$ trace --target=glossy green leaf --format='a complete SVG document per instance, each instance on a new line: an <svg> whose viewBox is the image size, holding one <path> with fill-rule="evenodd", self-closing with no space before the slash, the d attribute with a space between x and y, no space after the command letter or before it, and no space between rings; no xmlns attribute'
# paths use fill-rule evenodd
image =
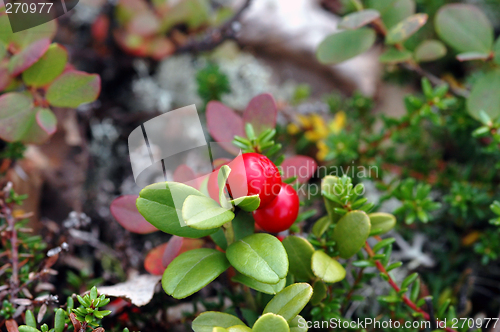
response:
<svg viewBox="0 0 500 332"><path fill-rule="evenodd" d="M222 327L214 327L212 331L213 332L228 332L228 330Z"/></svg>
<svg viewBox="0 0 500 332"><path fill-rule="evenodd" d="M28 309L25 314L25 321L26 325L36 328L37 325L35 317L32 311Z"/></svg>
<svg viewBox="0 0 500 332"><path fill-rule="evenodd" d="M65 107L76 108L82 104L95 101L99 95L101 87L101 80L99 75L95 74L88 74L84 72L76 71L69 71L59 76L48 88L46 96L47 101L53 106L60 107Z"/></svg>
<svg viewBox="0 0 500 332"><path fill-rule="evenodd" d="M65 328L65 324L66 316L65 311L62 309L60 308L56 310L54 321L54 332L63 332Z"/></svg>
<svg viewBox="0 0 500 332"><path fill-rule="evenodd" d="M67 51L61 46L55 43L50 46L45 54L34 64L22 73L23 80L27 85L35 87L42 87L50 83L62 73L66 65L68 58Z"/></svg>
<svg viewBox="0 0 500 332"><path fill-rule="evenodd" d="M330 216L323 216L315 222L312 228L312 233L317 237L321 237L327 230L331 224L332 223L330 218L328 217Z"/></svg>
<svg viewBox="0 0 500 332"><path fill-rule="evenodd" d="M185 221L186 225L193 228L201 230L207 230L220 227L221 226L234 218L234 213L227 209L223 208L215 201L209 197L196 195L191 195L186 198L182 207L182 217Z"/></svg>
<svg viewBox="0 0 500 332"><path fill-rule="evenodd" d="M184 225L186 221L182 220L182 205L186 198L191 195L196 195L205 197L202 193L191 187L180 183L172 182L162 182L147 186L141 191L136 203L138 210L146 220L160 230L167 233L179 236L193 238L200 238L216 232L218 229L204 230L197 230ZM175 201L172 196L175 192Z"/></svg>
<svg viewBox="0 0 500 332"><path fill-rule="evenodd" d="M327 295L327 287L324 281L319 280L314 283L313 288L313 294L310 301L313 306L317 306Z"/></svg>
<svg viewBox="0 0 500 332"><path fill-rule="evenodd" d="M5 56L7 54L7 50L6 46L2 43L0 41L0 60L2 60Z"/></svg>
<svg viewBox="0 0 500 332"><path fill-rule="evenodd" d="M411 36L416 32L427 22L428 16L427 14L415 14L408 17L390 29L387 34L385 40L387 44L394 44L403 42Z"/></svg>
<svg viewBox="0 0 500 332"><path fill-rule="evenodd" d="M233 243L227 248L226 255L232 266L241 273L263 283L276 284L282 279L286 277L288 270L288 258L285 249L280 241L275 237L269 234L262 233L258 233L246 237Z"/></svg>
<svg viewBox="0 0 500 332"><path fill-rule="evenodd" d="M447 52L446 46L441 42L437 40L425 40L417 46L414 53L414 57L417 62L425 62L434 61L441 58L445 56Z"/></svg>
<svg viewBox="0 0 500 332"><path fill-rule="evenodd" d="M286 278L281 279L277 284L269 284L260 282L252 278L246 276L242 274L239 274L232 278L232 281L240 283L258 291L264 293L273 295L281 291L284 287L286 283Z"/></svg>
<svg viewBox="0 0 500 332"><path fill-rule="evenodd" d="M386 233L392 229L396 224L396 219L394 215L387 213L380 212L376 212L376 213L367 214L370 219L371 226L371 230L376 230L374 229L380 230L378 234L382 234Z"/></svg>
<svg viewBox="0 0 500 332"><path fill-rule="evenodd" d="M467 52L465 53L461 53L456 56L457 60L461 61L462 62L467 61L480 60L484 61L490 58L490 54L486 53L476 52Z"/></svg>
<svg viewBox="0 0 500 332"><path fill-rule="evenodd" d="M188 251L175 258L169 265L165 271L162 278L162 286L166 293L178 299L184 298L200 290L216 278L230 266L224 254L217 250L206 248L201 248ZM231 325L239 324L237 323Z"/></svg>
<svg viewBox="0 0 500 332"><path fill-rule="evenodd" d="M412 59L412 53L409 51L404 49L402 50L393 47L389 47L379 58L380 63L387 63L391 64L405 62L411 59Z"/></svg>
<svg viewBox="0 0 500 332"><path fill-rule="evenodd" d="M475 6L467 4L449 4L440 8L435 17L435 25L436 31L441 39L450 46L460 53L471 52L490 53L493 43L493 28L488 18L480 9Z"/></svg>
<svg viewBox="0 0 500 332"><path fill-rule="evenodd" d="M324 252L320 250L316 250L312 257L312 269L315 275L322 280L328 283L334 283L342 280L345 278L346 272L343 266L338 262L334 259L329 256Z"/></svg>
<svg viewBox="0 0 500 332"><path fill-rule="evenodd" d="M317 50L316 54L319 61L324 64L334 64L339 63L354 57L367 51L371 48L375 41L376 35L372 29L366 28L362 28L355 30L348 30L333 34L327 37L322 41Z"/></svg>
<svg viewBox="0 0 500 332"><path fill-rule="evenodd" d="M289 264L289 271L297 278L301 280L308 280L314 277L311 267L311 258L314 252L314 248L306 239L296 236L287 236L282 242L286 250L288 256Z"/></svg>
<svg viewBox="0 0 500 332"><path fill-rule="evenodd" d="M282 316L273 314L272 313L268 313L261 316L255 323L252 329L253 332L289 332L290 329L286 320Z"/></svg>
<svg viewBox="0 0 500 332"><path fill-rule="evenodd" d="M380 13L376 10L372 9L368 9L355 12L348 15L344 16L338 27L341 29L357 29L366 25L372 22L380 17Z"/></svg>
<svg viewBox="0 0 500 332"><path fill-rule="evenodd" d="M357 253L364 245L369 235L371 227L368 215L362 211L351 211L344 215L338 222L334 230L332 239L336 242L336 247L341 257L346 259Z"/></svg>
<svg viewBox="0 0 500 332"><path fill-rule="evenodd" d="M230 167L226 165L224 165L219 169L217 178L219 190L219 202L221 206L229 209L231 206L228 201L225 194L227 180L231 171Z"/></svg>
<svg viewBox="0 0 500 332"><path fill-rule="evenodd" d="M415 13L416 7L414 0L368 0L367 3L369 8L377 9L381 14L381 18L386 28L390 29L401 21Z"/></svg>
<svg viewBox="0 0 500 332"><path fill-rule="evenodd" d="M240 208L245 211L249 211L250 212L255 210L259 207L260 203L260 200L259 195L254 195L250 196L245 196L232 200L230 200L230 203Z"/></svg>
<svg viewBox="0 0 500 332"><path fill-rule="evenodd" d="M497 119L500 115L500 94L497 92L500 91L500 69L496 69L488 72L483 76L477 79L472 89L469 97L467 100L467 108L470 115L480 121L480 111L482 110L492 119Z"/></svg>
<svg viewBox="0 0 500 332"><path fill-rule="evenodd" d="M10 59L9 66L9 71L13 76L17 76L37 62L47 51L50 45L50 39L42 39L32 44L20 52L16 54Z"/></svg>
<svg viewBox="0 0 500 332"><path fill-rule="evenodd" d="M39 332L41 331L36 328L30 326L24 325L22 325L18 327L18 331L21 332Z"/></svg>
<svg viewBox="0 0 500 332"><path fill-rule="evenodd" d="M226 328L237 325L245 325L241 320L234 316L226 313L209 311L201 314L193 320L192 329L196 332L212 332L213 328L217 326Z"/></svg>
<svg viewBox="0 0 500 332"><path fill-rule="evenodd" d="M285 288L272 298L264 309L263 313L273 313L282 316L286 321L290 321L297 316L300 312L308 303L313 293L312 287L306 283L295 283Z"/></svg>

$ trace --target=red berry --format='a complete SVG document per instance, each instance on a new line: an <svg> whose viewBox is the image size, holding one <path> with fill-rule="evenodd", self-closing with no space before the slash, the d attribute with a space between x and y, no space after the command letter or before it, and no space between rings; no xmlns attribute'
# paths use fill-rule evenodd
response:
<svg viewBox="0 0 500 332"><path fill-rule="evenodd" d="M284 183L281 188L281 190L277 198L264 208L256 210L253 213L254 219L259 226L267 232L276 233L286 230L294 223L298 215L299 209L299 199L295 190L289 185Z"/></svg>
<svg viewBox="0 0 500 332"><path fill-rule="evenodd" d="M231 172L228 178L227 184L228 190L233 198L238 198L244 196L259 195L260 201L260 208L264 207L273 201L277 196L280 191L282 183L281 176L277 167L265 156L255 153L246 153L237 157L229 163L227 165L231 168ZM217 182L218 171L214 171L210 176L207 184L210 197L218 202L219 191Z"/></svg>

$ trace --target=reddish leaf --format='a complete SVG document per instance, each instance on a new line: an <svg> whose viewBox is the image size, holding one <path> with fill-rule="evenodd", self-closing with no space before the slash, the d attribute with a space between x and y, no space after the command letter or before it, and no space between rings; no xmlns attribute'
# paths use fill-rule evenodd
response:
<svg viewBox="0 0 500 332"><path fill-rule="evenodd" d="M204 240L202 239L182 238L184 237L173 236L169 241L162 258L162 263L165 268L172 262L174 258L183 253L191 250L200 248L204 245Z"/></svg>
<svg viewBox="0 0 500 332"><path fill-rule="evenodd" d="M102 14L103 15L98 16L95 20L91 27L91 33L94 40L99 43L104 43L108 35L109 28L110 24L110 20L109 19L106 15Z"/></svg>
<svg viewBox="0 0 500 332"><path fill-rule="evenodd" d="M173 180L176 182L185 183L195 179L196 175L192 169L188 166L184 164L182 164L178 166L174 172L173 176Z"/></svg>
<svg viewBox="0 0 500 332"><path fill-rule="evenodd" d="M165 57L174 53L176 49L175 44L171 40L167 38L162 36L162 37L155 38L150 41L148 48L148 52L154 59L159 60L163 59Z"/></svg>
<svg viewBox="0 0 500 332"><path fill-rule="evenodd" d="M201 248L204 242L202 239L192 239L175 236L172 236L168 243L165 243L154 248L147 254L144 264L145 270L154 275L161 275L169 264L179 255L190 250Z"/></svg>
<svg viewBox="0 0 500 332"><path fill-rule="evenodd" d="M127 26L127 30L131 33L146 37L153 35L157 33L160 27L160 23L157 17L149 10L142 13L133 16L131 20Z"/></svg>
<svg viewBox="0 0 500 332"><path fill-rule="evenodd" d="M168 243L165 243L161 245L156 247L149 251L145 259L144 263L144 267L147 272L154 275L160 275L164 273L165 268L162 263L162 258Z"/></svg>
<svg viewBox="0 0 500 332"><path fill-rule="evenodd" d="M243 115L244 123L251 123L253 126L256 135L258 135L263 131L269 128L273 128L276 126L277 110L277 106L275 101L272 95L267 93L254 96L247 106Z"/></svg>
<svg viewBox="0 0 500 332"><path fill-rule="evenodd" d="M151 233L158 230L153 225L146 221L142 215L138 211L136 205L136 201L139 196L133 195L125 195L117 198L111 203L110 210L112 214L119 224L129 231L135 233L142 234L146 234Z"/></svg>
<svg viewBox="0 0 500 332"><path fill-rule="evenodd" d="M45 54L49 47L51 43L50 39L42 39L35 42L29 46L19 53L13 56L10 61L9 68L10 73L14 76L18 75L31 66L36 62Z"/></svg>
<svg viewBox="0 0 500 332"><path fill-rule="evenodd" d="M6 328L8 332L19 332L18 327L18 326L15 320L11 319L10 319L5 322Z"/></svg>
<svg viewBox="0 0 500 332"><path fill-rule="evenodd" d="M284 179L292 177L297 176L298 182L303 183L307 182L313 175L317 167L315 160L309 157L305 156L298 155L290 158L285 159L281 165Z"/></svg>
<svg viewBox="0 0 500 332"><path fill-rule="evenodd" d="M238 154L239 149L231 143L235 135L241 136L245 136L244 133L243 119L230 108L218 101L212 101L207 104L206 113L208 130L211 136L227 151L234 154Z"/></svg>
<svg viewBox="0 0 500 332"><path fill-rule="evenodd" d="M8 60L6 60L1 62L0 63L0 91L3 91L10 83L12 79L9 73L8 66Z"/></svg>
<svg viewBox="0 0 500 332"><path fill-rule="evenodd" d="M27 128L26 124L31 122L33 115L33 106L32 99L21 93L8 93L0 96L0 138L1 138L7 141L17 141L21 139L25 136Z"/></svg>

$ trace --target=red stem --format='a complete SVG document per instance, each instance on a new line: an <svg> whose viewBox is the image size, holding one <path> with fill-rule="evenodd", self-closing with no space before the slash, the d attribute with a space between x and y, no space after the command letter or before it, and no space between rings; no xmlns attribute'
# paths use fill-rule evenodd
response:
<svg viewBox="0 0 500 332"><path fill-rule="evenodd" d="M430 321L431 319L430 315L426 312L420 308L405 295L407 294L403 294L402 297L404 303L412 309L412 310L421 314L425 320ZM375 260L375 263L378 270L388 278L388 282L395 291L399 293L401 288L396 284L383 265L379 260ZM373 257L375 254L370 246L367 241L365 244L365 249L370 257ZM451 332L457 332L456 330L447 327L444 331Z"/></svg>

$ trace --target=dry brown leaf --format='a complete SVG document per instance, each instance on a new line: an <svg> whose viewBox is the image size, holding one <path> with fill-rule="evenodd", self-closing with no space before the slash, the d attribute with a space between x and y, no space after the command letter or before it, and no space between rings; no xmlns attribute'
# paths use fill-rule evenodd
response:
<svg viewBox="0 0 500 332"><path fill-rule="evenodd" d="M144 306L150 302L154 294L156 286L160 280L162 276L156 276L146 274L148 275L140 275L128 280L128 281L111 286L98 287L99 293L109 296L125 298L131 301L135 306Z"/></svg>

